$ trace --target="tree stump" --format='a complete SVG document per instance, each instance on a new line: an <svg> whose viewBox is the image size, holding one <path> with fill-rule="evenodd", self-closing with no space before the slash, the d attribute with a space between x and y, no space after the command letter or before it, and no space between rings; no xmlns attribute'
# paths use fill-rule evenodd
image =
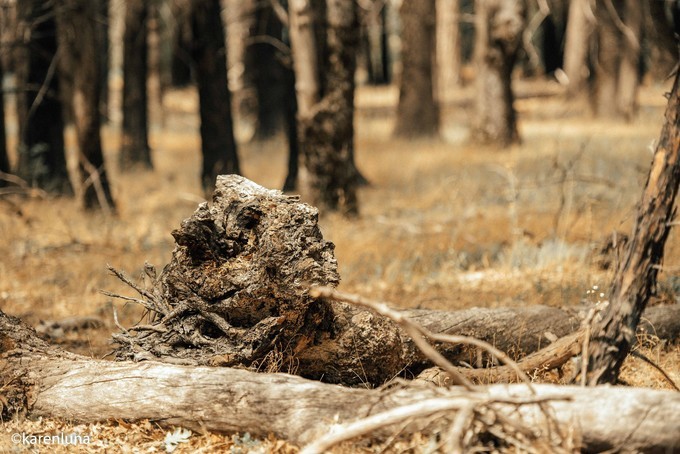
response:
<svg viewBox="0 0 680 454"><path fill-rule="evenodd" d="M323 240L317 221L318 215L316 209L278 191L267 190L240 176L218 176L212 204L202 203L191 217L183 221L180 228L172 232L176 245L172 259L154 283L152 291L145 292L146 306L152 314L150 325L136 327L114 338L122 344L117 353L119 359L155 357L202 365L250 365L272 351L279 351L290 357L305 346L328 319L328 306L315 301L306 295L310 285L337 285L339 278L332 243Z"/></svg>

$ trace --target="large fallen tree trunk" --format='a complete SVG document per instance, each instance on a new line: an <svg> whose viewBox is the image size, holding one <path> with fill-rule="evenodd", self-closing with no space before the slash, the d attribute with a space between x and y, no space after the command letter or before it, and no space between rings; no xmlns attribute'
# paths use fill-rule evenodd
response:
<svg viewBox="0 0 680 454"><path fill-rule="evenodd" d="M19 320L0 312L0 356L2 360L4 409L3 418L22 410L30 417L60 418L81 422L96 422L114 418L131 420L150 419L165 425L179 425L201 431L245 432L264 437L271 433L297 444L309 443L338 425L392 410L405 405L417 405L422 410L443 414L443 420L454 418L461 409L484 406L516 426L529 427L536 437L550 437L571 430L576 446L591 451L622 448L655 452L664 452L680 445L680 420L676 417L680 402L680 393L642 389L561 387L549 385L498 385L476 388L471 392L458 387L446 389L417 386L388 388L379 390L353 389L316 382L285 374L264 374L222 367L180 366L155 362L111 362L87 359L47 345ZM415 422L404 429L404 433L427 429ZM393 427L384 427L374 435L385 435L393 431Z"/></svg>

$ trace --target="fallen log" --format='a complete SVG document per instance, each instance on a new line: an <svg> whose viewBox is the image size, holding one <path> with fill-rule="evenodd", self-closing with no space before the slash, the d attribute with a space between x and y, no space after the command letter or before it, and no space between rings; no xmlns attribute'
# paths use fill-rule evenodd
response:
<svg viewBox="0 0 680 454"><path fill-rule="evenodd" d="M3 379L3 418L22 412L30 417L60 418L84 423L116 419L138 420L149 419L164 425L179 425L198 431L245 432L264 437L270 433L296 444L311 443L321 436L359 419L382 414L406 405L432 403L431 412L442 413L442 421L455 417L457 409L483 406L518 427L530 428L536 437L555 437L555 425L561 428L561 437L571 430L576 447L591 451L618 449L665 452L680 446L680 420L676 417L680 402L680 393L642 389L610 387L583 388L548 385L499 385L476 387L472 392L456 387L446 389L417 386L395 386L374 390L345 388L284 374L263 374L224 367L182 366L156 362L112 362L88 359L48 345L18 319L0 313L0 356ZM404 428L404 433L429 429L416 421ZM394 427L381 427L373 436L386 436L394 431ZM445 413L438 407L443 401L449 409Z"/></svg>
<svg viewBox="0 0 680 454"><path fill-rule="evenodd" d="M150 289L142 289L116 270L116 274L140 293L142 299L132 299L145 306L149 313L148 321L113 335L118 344L117 358L123 360L155 360L188 365L244 366L267 370L282 364L303 377L350 385L366 384L377 386L400 374L415 376L431 364L402 329L388 319L340 301L327 301L310 298L309 289L312 285L336 286L339 281L332 243L323 239L317 220L316 209L278 191L268 190L237 175L218 176L212 205L203 204L173 232L176 244L172 259L158 276L152 267L145 268L154 283ZM576 331L581 322L574 313L552 307L531 306L511 309L477 309L455 312L412 310L405 314L432 332L477 337L516 357L532 353L555 339ZM461 344L443 344L436 346L450 362L487 366L489 357Z"/></svg>

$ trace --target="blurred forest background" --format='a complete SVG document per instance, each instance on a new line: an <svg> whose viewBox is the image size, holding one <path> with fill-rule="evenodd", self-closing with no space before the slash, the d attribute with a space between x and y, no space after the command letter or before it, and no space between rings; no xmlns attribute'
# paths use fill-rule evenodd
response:
<svg viewBox="0 0 680 454"><path fill-rule="evenodd" d="M455 307L539 303L562 305L577 304L594 286L605 289L609 273L630 228L631 214L649 164L650 148L660 129L669 75L677 63L678 1L578 0L301 1L135 0L91 0L9 1L2 1L3 127L0 136L0 228L1 232L0 293L2 308L32 321L95 313L110 321L112 301L97 291L119 285L104 273L106 262L126 270L141 270L144 261L166 264L172 248L170 231L210 194L217 174L240 173L267 187L295 191L321 209L325 236L336 243L344 288L391 299L399 306ZM680 286L672 259L678 245L672 237L664 277L670 295ZM106 338L87 344L95 353L105 350ZM135 309L124 306L122 318L134 319Z"/></svg>
<svg viewBox="0 0 680 454"><path fill-rule="evenodd" d="M101 358L109 349L115 309L122 326L138 322L142 310L100 293L102 289L127 295L130 289L106 272L107 263L142 280L145 261L161 266L169 261L174 243L170 232L210 196L217 174L239 173L264 186L297 193L320 209L324 237L336 245L342 289L389 301L396 306L447 309L541 304L572 307L606 301L611 272L626 241L662 122L670 75L678 62L677 36L680 25L680 1L674 0L121 0L0 0L0 286L0 310L23 318L49 340L79 353ZM655 304L675 304L680 287L680 240L671 232ZM680 349L649 338L638 347L680 382ZM621 378L632 385L667 387L648 365L630 358ZM108 434L124 443L158 443L149 424ZM72 317L91 321L84 325L64 323Z"/></svg>

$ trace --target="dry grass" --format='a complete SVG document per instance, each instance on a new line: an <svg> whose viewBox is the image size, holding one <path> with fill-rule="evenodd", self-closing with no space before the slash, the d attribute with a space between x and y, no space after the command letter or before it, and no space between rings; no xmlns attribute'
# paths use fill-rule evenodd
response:
<svg viewBox="0 0 680 454"><path fill-rule="evenodd" d="M594 284L607 289L609 273L598 268L594 252L613 231L628 232L651 156L649 147L661 129L664 87L650 87L642 93L642 114L634 124L607 123L582 116L580 108L556 96L519 100L523 144L506 151L473 147L459 140L466 111L447 108L446 136L457 141L400 142L389 139L394 90L361 90L359 97L357 160L372 185L361 192L361 217L355 221L328 214L320 220L325 237L336 243L343 289L392 302L399 307L453 308L537 304L572 306L583 301ZM100 288L125 294L129 291L106 271L106 263L139 277L145 261L161 266L169 260L173 245L170 231L192 212L202 197L199 187L199 154L194 94L176 91L167 97L163 128L157 124L152 131L155 172L122 175L112 170L119 210L117 217L81 213L71 199L0 198L0 309L32 324L77 315L95 315L106 321L104 327L68 336L59 341L65 348L98 358L108 351L114 307L125 325L136 321L141 311L99 294ZM95 435L104 446L80 447L80 451L163 452L166 432L149 423L130 424L119 422L78 427L62 421L23 421L5 423L0 440L0 452L11 448L6 439L11 432L48 433L80 431ZM278 187L283 183L285 162L283 139L263 144L246 144L241 147L244 175L265 186ZM212 434L194 436L176 452L247 452L231 438ZM641 349L679 382L680 348L646 342ZM636 386L667 387L660 376L637 358L626 362L623 379ZM678 236L672 233L667 249L666 272L661 277L672 288L680 250ZM115 127L105 131L106 156L114 163L117 143ZM267 452L290 452L291 447L271 439L256 448ZM417 452L426 451L426 441L409 445ZM521 88L531 92L530 83Z"/></svg>

